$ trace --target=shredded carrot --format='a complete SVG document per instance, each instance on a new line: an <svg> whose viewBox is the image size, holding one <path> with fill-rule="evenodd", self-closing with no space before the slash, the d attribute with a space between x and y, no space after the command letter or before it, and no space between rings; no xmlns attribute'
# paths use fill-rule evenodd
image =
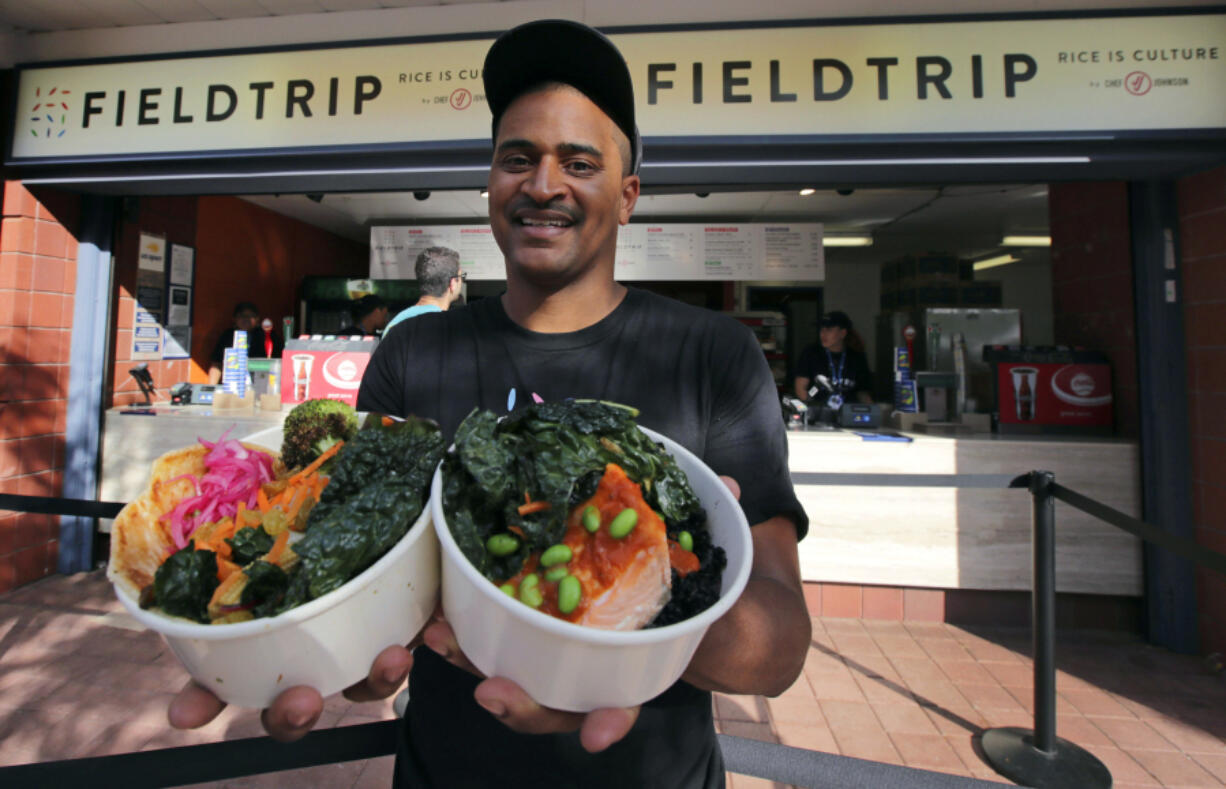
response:
<svg viewBox="0 0 1226 789"><path fill-rule="evenodd" d="M264 559L268 563L276 564L281 556L288 542L289 530L285 530L278 535L272 547Z"/></svg>
<svg viewBox="0 0 1226 789"><path fill-rule="evenodd" d="M388 427L395 423L395 420L389 416L383 416L381 419L381 423L383 427Z"/></svg>
<svg viewBox="0 0 1226 789"><path fill-rule="evenodd" d="M507 527L509 531L517 535L521 539L526 539L525 535L523 531L520 527L513 525Z"/></svg>
<svg viewBox="0 0 1226 789"><path fill-rule="evenodd" d="M529 504L532 500L531 501L530 495L528 491L524 491L524 496L525 504Z"/></svg>
<svg viewBox="0 0 1226 789"><path fill-rule="evenodd" d="M218 604L225 594L236 585L240 583L246 578L245 574L241 572L231 572L227 576L219 585L215 590L209 604L211 606Z"/></svg>
<svg viewBox="0 0 1226 789"><path fill-rule="evenodd" d="M517 508L517 512L522 516L551 509L551 505L548 501L538 500L521 505Z"/></svg>
<svg viewBox="0 0 1226 789"><path fill-rule="evenodd" d="M262 486L257 493L257 507L262 512L267 512L271 506Z"/></svg>
<svg viewBox="0 0 1226 789"><path fill-rule="evenodd" d="M238 565L233 562L223 558L219 558L217 564L217 574L219 581L224 582L231 574L240 569Z"/></svg>
<svg viewBox="0 0 1226 789"><path fill-rule="evenodd" d="M319 468L324 463L338 452L345 442L339 441L330 447L317 458L313 462L290 478L289 484L293 485L308 476Z"/></svg>

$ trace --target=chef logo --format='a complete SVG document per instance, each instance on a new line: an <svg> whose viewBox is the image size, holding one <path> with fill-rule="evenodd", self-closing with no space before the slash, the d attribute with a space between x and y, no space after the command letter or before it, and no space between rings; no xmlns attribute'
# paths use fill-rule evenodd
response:
<svg viewBox="0 0 1226 789"><path fill-rule="evenodd" d="M70 95L70 91L52 87L44 93L43 88L37 87L35 93L35 103L30 109L30 121L34 126L29 130L34 137L55 138L62 137L67 130L66 122L70 109L66 97Z"/></svg>
<svg viewBox="0 0 1226 789"><path fill-rule="evenodd" d="M1139 71L1134 71L1127 75L1124 80L1124 84L1126 89L1130 94L1138 96L1143 95L1149 92L1153 85L1152 79L1147 73Z"/></svg>

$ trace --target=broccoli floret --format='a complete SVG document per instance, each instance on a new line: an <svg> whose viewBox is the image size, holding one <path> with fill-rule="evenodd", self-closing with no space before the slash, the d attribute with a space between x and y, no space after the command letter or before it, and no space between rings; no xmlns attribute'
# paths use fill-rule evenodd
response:
<svg viewBox="0 0 1226 789"><path fill-rule="evenodd" d="M328 399L313 399L300 404L292 409L285 419L283 431L282 460L288 468L305 467L338 441L347 441L357 433L359 426L357 414L353 407L344 402Z"/></svg>

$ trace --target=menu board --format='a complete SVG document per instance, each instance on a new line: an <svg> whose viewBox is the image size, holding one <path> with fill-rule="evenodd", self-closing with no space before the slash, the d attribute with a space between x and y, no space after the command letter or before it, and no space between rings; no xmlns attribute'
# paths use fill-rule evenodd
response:
<svg viewBox="0 0 1226 789"><path fill-rule="evenodd" d="M627 225L619 228L614 277L624 281L657 280L744 280L823 281L825 276L822 224L815 223L788 224L648 223ZM371 230L371 277L381 279L413 279L416 255L427 246L444 246L457 250L470 280L505 280L504 260L488 225L423 227L377 226Z"/></svg>

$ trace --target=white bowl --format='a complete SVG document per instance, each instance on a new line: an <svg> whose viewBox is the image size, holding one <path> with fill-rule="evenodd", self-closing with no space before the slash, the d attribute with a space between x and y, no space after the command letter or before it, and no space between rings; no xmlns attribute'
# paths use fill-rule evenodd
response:
<svg viewBox="0 0 1226 789"><path fill-rule="evenodd" d="M662 693L681 676L710 625L726 613L745 588L753 559L749 526L739 505L721 479L687 449L651 430L640 428L655 441L662 442L687 476L706 513L713 541L724 548L727 558L719 599L710 608L684 621L659 628L627 632L603 630L578 625L547 615L507 596L471 564L458 547L446 523L443 502L441 465L434 476L430 507L441 547L443 609L464 654L484 675L510 678L539 703L557 709L579 712L640 704Z"/></svg>
<svg viewBox="0 0 1226 789"><path fill-rule="evenodd" d="M297 685L311 685L326 697L366 677L377 654L390 645L405 645L419 632L435 608L438 599L439 551L428 504L405 536L369 568L334 591L277 616L223 625L198 624L142 608L130 594L116 585L117 596L130 613L145 626L160 633L193 678L224 701L245 707L266 708L281 691ZM243 441L279 449L280 427L251 435Z"/></svg>

